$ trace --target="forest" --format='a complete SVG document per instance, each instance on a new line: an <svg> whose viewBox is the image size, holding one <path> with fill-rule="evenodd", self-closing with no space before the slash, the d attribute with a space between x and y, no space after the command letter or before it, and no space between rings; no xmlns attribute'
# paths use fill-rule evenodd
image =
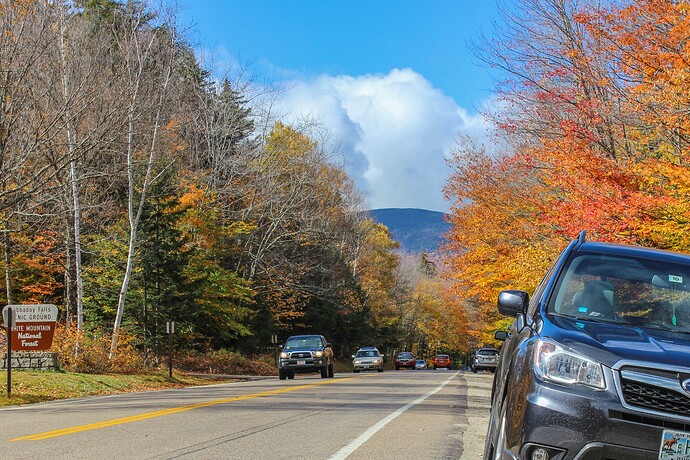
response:
<svg viewBox="0 0 690 460"><path fill-rule="evenodd" d="M63 352L77 359L98 343L108 363L133 354L139 366L158 365L166 341L165 322L176 322L175 347L178 352L229 350L247 354L272 351L271 337L310 332L326 335L342 358L358 346L373 345L388 353L395 350L462 353L477 345L493 344L493 332L510 324L495 311L497 293L506 288L533 290L566 243L585 229L590 239L690 252L690 146L690 4L674 0L503 0L493 30L470 44L476 57L494 76L495 95L482 112L491 129L490 143L461 135L447 157L450 176L444 191L451 206L447 243L439 254L403 254L385 227L371 220L335 146L319 119L289 125L273 107L280 89L250 81L242 72L221 75L201 62L176 20L175 11L141 1L91 0L68 1L0 0L0 243L5 280L2 296L5 304L50 303L59 306Z"/></svg>
<svg viewBox="0 0 690 460"><path fill-rule="evenodd" d="M496 76L497 95L493 105L484 112L494 131L495 144L481 144L472 139L460 138L449 163L453 171L445 191L453 201L449 249L454 255L447 260L456 295L472 300L473 317L483 317L484 331L475 331L486 339L495 329L507 327L509 320L498 318L495 305L500 289L534 290L560 251L584 229L590 239L690 253L690 166L690 4L680 0L519 0L504 3L495 33L473 43L476 55Z"/></svg>
<svg viewBox="0 0 690 460"><path fill-rule="evenodd" d="M373 345L383 349L460 350L468 348L463 305L437 271L433 256L402 254L386 228L371 220L328 135L317 119L290 126L271 108L279 90L244 79L242 71L220 75L200 62L176 19L175 10L141 1L93 0L66 1L0 0L0 217L4 304L53 304L59 307L59 326L55 346L74 369L129 370L159 365L167 343L166 322L175 321L174 347L178 353L202 353L225 349L245 354L272 353L271 337L306 332L324 334L333 344L338 356L348 356L356 346Z"/></svg>

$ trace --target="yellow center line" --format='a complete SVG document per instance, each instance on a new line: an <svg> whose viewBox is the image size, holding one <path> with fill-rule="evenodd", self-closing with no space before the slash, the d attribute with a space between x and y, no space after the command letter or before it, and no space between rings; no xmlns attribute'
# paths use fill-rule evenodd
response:
<svg viewBox="0 0 690 460"><path fill-rule="evenodd" d="M342 382L356 377L346 377L317 383L301 385L263 392L209 401L200 403L185 405L168 409L144 413L137 415L110 420L89 424L70 427L11 439L11 441L42 440L92 430L104 428L127 423L154 418L211 406L244 400L275 395L314 387L328 384Z"/></svg>

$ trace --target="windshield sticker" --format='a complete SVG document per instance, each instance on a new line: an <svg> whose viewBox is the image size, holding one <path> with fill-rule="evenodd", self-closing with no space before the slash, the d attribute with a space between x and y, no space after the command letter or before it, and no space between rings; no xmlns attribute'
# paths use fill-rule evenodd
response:
<svg viewBox="0 0 690 460"><path fill-rule="evenodd" d="M580 322L576 322L575 325L577 327L583 329L585 328L585 325L584 324Z"/></svg>
<svg viewBox="0 0 690 460"><path fill-rule="evenodd" d="M677 283L682 284L683 282L683 278L682 276L674 275L669 275L669 282L673 283Z"/></svg>
<svg viewBox="0 0 690 460"><path fill-rule="evenodd" d="M578 309L578 312L582 313L586 313L588 310L588 308L584 306L580 306Z"/></svg>
<svg viewBox="0 0 690 460"><path fill-rule="evenodd" d="M589 313L589 316L593 316L596 317L603 315L599 312L593 311Z"/></svg>

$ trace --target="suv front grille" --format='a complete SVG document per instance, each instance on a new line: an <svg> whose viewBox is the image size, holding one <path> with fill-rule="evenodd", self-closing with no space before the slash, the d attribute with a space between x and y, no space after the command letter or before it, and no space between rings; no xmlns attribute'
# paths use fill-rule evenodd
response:
<svg viewBox="0 0 690 460"><path fill-rule="evenodd" d="M631 408L649 411L660 414L671 414L683 417L688 417L690 413L690 394L685 393L680 385L680 378L678 372L655 370L637 367L621 368L620 375L620 384L624 404Z"/></svg>

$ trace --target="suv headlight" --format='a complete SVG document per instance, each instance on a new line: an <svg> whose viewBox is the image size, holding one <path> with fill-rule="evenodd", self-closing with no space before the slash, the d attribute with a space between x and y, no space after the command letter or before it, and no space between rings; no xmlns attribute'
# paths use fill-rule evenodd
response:
<svg viewBox="0 0 690 460"><path fill-rule="evenodd" d="M314 357L315 357L319 358L323 356L323 352L321 351L316 351L313 353Z"/></svg>
<svg viewBox="0 0 690 460"><path fill-rule="evenodd" d="M539 339L535 349L534 370L539 377L545 380L566 385L582 384L599 389L605 389L605 384L602 365L580 354L565 348L556 342L548 339Z"/></svg>
<svg viewBox="0 0 690 460"><path fill-rule="evenodd" d="M280 358L284 359L288 358L288 353L285 352L281 352L280 354Z"/></svg>

